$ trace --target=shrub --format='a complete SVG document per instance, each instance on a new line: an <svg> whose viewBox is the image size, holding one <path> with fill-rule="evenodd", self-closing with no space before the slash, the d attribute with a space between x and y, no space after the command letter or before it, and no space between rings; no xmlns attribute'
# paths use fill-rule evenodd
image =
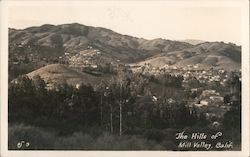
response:
<svg viewBox="0 0 250 157"><path fill-rule="evenodd" d="M108 133L104 132L106 133L102 133L104 134L100 136L96 139L95 145L94 147L99 150L100 148L100 150L107 149L111 149L115 146L115 142L114 135L112 135Z"/></svg>
<svg viewBox="0 0 250 157"><path fill-rule="evenodd" d="M39 128L30 126L25 126L22 124L15 124L11 126L9 126L8 135L8 145L9 149L13 150L18 149L37 149L35 150L44 149L51 149L55 146L53 146L54 136L52 133L49 133ZM24 145L20 148L17 147L17 144L21 142L24 141L29 143L29 146L27 147Z"/></svg>
<svg viewBox="0 0 250 157"><path fill-rule="evenodd" d="M93 146L94 140L90 135L79 133L81 132L76 132L78 133L73 133L73 135L65 137L59 137L55 142L55 147L56 149L65 150L84 150L93 149Z"/></svg>
<svg viewBox="0 0 250 157"><path fill-rule="evenodd" d="M152 129L145 131L143 135L146 139L151 140L153 140L157 142L161 142L164 138L164 133L161 131L157 129Z"/></svg>

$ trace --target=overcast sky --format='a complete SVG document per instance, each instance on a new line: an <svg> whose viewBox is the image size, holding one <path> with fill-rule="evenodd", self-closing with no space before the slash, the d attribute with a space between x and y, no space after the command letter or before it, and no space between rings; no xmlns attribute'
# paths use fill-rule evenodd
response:
<svg viewBox="0 0 250 157"><path fill-rule="evenodd" d="M218 41L233 42L239 44L241 43L241 12L240 7L218 5L216 6L176 6L169 5L166 3L161 4L155 3L145 3L138 1L135 5L132 1L125 4L121 3L117 3L105 2L104 6L99 3L81 3L81 5L66 5L23 6L13 6L9 7L9 27L14 28L25 28L31 26L38 26L44 24L54 24L77 23L92 26L104 27L120 33L148 39L161 38L175 40L192 39L196 39L210 41Z"/></svg>

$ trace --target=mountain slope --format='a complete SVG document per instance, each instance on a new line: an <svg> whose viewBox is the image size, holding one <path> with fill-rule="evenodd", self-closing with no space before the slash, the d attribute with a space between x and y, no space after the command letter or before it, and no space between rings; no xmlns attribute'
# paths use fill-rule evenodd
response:
<svg viewBox="0 0 250 157"><path fill-rule="evenodd" d="M58 56L62 56L66 53L75 54L81 51L85 50L90 46L99 50L115 58L115 60L119 59L123 62L135 62L160 53L163 52L168 52L176 50L180 50L186 48L192 47L192 45L184 42L173 41L162 39L148 40L120 34L108 29L104 28L87 26L75 23L74 24L52 25L43 25L39 27L30 27L23 30L9 29L9 43L10 54L15 54L22 55L25 53L34 53L40 56L45 57Z"/></svg>
<svg viewBox="0 0 250 157"><path fill-rule="evenodd" d="M175 51L166 53L162 53L152 57L142 62L139 62L139 65L150 64L153 66L158 67L162 67L167 65L171 67L185 67L189 65L193 66L197 64L199 64L200 69L201 68L222 68L226 70L236 70L240 69L241 65L241 47L234 44L228 44L221 42L205 42L207 43L198 44L197 46L179 51Z"/></svg>
<svg viewBox="0 0 250 157"><path fill-rule="evenodd" d="M136 63L140 65L150 64L156 67L164 67L168 66L173 67L185 67L189 65L194 65L199 64L200 67L207 68L213 67L216 68L224 68L230 70L239 69L241 65L241 47L231 43L215 42L206 42L195 45L183 42L167 40L159 38L151 40L148 40L120 34L106 28L86 26L81 24L73 23L74 24L52 25L48 25L48 24L37 27L31 27L21 30L9 29L9 65L28 63L37 64L42 61L47 64L58 63L69 64L74 67L79 67L98 64L114 63L113 66L117 63Z"/></svg>

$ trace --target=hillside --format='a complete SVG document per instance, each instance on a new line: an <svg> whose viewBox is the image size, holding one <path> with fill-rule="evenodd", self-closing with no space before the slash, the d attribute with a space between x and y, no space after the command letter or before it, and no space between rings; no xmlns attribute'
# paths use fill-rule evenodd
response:
<svg viewBox="0 0 250 157"><path fill-rule="evenodd" d="M81 51L85 50L89 47L95 48L112 57L116 60L118 59L126 63L132 62L139 61L148 57L158 54L162 52L168 52L182 49L192 47L192 45L187 43L162 39L148 40L120 34L106 28L86 26L81 24L73 23L74 24L52 25L48 25L48 24L37 27L31 27L21 30L9 29L9 46L11 57L18 55L30 54L30 53L38 55L38 57L47 58L62 56L68 53L71 54L75 54Z"/></svg>
<svg viewBox="0 0 250 157"><path fill-rule="evenodd" d="M190 44L195 45L207 42L205 41L192 39L186 39L184 40L180 40L181 42L185 42Z"/></svg>
<svg viewBox="0 0 250 157"><path fill-rule="evenodd" d="M92 75L87 73L81 72L74 70L73 69L61 64L51 64L36 70L32 72L27 74L28 77L32 78L37 75L38 75L46 82L48 87L53 87L56 85L66 83L75 86L76 84L80 84L82 83L88 85L88 84L93 85L94 85L102 80L108 79L108 77L106 76L102 76L100 77Z"/></svg>
<svg viewBox="0 0 250 157"><path fill-rule="evenodd" d="M231 43L215 42L208 42L198 41L199 44L193 45L187 42L173 41L160 38L148 40L120 34L106 28L87 26L75 23L71 24L55 25L48 24L36 27L31 27L20 30L9 28L9 78L13 79L18 74L26 74L43 66L58 63L80 68L84 67L110 64L114 66L118 63L127 64L137 64L142 66L146 64L150 64L155 67L185 67L189 65L194 66L198 65L201 68L222 68L226 70L238 70L241 66L241 47Z"/></svg>
<svg viewBox="0 0 250 157"><path fill-rule="evenodd" d="M222 68L226 70L235 70L240 69L241 65L241 47L234 44L228 44L221 42L205 42L207 43L198 44L197 46L179 51L175 51L167 53L162 53L152 57L144 61L137 63L140 65L150 64L155 67L162 67L165 65L167 65L171 67L185 67L189 65L193 66L198 64L200 68Z"/></svg>

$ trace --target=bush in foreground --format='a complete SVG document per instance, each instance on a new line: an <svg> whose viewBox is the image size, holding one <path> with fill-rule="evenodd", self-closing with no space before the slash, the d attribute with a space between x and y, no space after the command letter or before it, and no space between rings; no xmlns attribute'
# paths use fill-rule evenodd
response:
<svg viewBox="0 0 250 157"><path fill-rule="evenodd" d="M33 150L42 149L51 149L54 147L53 143L55 139L55 136L51 133L45 131L39 128L31 126L26 126L22 124L17 124L19 125L13 125L9 127L8 134L8 145L9 149L35 149ZM22 143L22 147L18 148L18 143L20 147L20 143ZM28 141L29 145L30 146L25 146L25 145Z"/></svg>

